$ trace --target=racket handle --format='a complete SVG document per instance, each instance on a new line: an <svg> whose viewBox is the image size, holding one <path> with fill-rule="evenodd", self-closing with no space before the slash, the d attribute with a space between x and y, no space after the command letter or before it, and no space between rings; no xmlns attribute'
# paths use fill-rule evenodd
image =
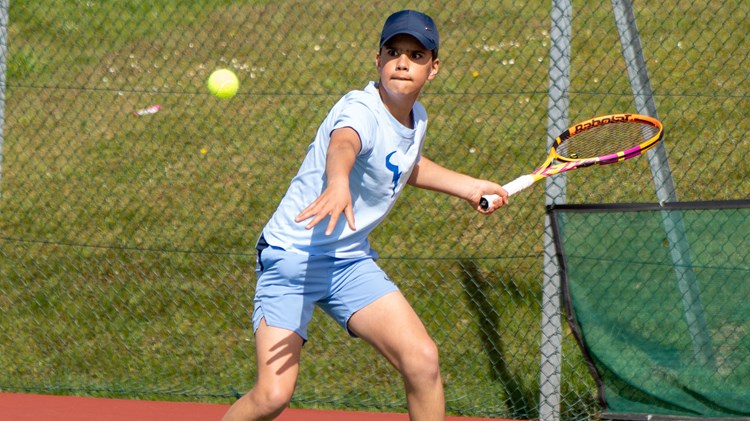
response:
<svg viewBox="0 0 750 421"><path fill-rule="evenodd" d="M503 189L507 191L509 197L529 187L534 184L535 180L533 176L529 174L518 177L512 181L504 185L503 184ZM480 207L483 209L488 209L490 205L495 199L500 196L493 194L483 196L480 201Z"/></svg>

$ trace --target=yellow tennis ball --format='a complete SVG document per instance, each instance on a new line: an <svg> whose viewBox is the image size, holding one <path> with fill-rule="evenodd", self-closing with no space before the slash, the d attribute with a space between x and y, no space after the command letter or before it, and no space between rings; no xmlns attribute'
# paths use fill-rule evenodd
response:
<svg viewBox="0 0 750 421"><path fill-rule="evenodd" d="M207 83L209 89L212 94L219 98L230 98L234 96L238 90L239 86L239 81L235 73L228 69L220 69L213 72L209 77Z"/></svg>

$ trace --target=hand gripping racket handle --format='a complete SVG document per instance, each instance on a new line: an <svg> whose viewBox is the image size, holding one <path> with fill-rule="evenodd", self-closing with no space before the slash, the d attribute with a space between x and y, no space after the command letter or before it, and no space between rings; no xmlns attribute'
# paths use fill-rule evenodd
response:
<svg viewBox="0 0 750 421"><path fill-rule="evenodd" d="M507 192L509 196L513 195L533 185L536 180L532 174L528 174L519 177L512 181L504 185L503 184L503 189ZM490 205L498 196L493 194L483 196L480 201L480 207L483 209L488 209Z"/></svg>

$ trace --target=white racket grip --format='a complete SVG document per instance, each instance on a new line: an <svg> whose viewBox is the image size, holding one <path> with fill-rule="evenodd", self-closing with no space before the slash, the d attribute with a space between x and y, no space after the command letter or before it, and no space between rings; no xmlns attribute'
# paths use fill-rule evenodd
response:
<svg viewBox="0 0 750 421"><path fill-rule="evenodd" d="M509 196L511 196L533 185L535 180L533 175L528 174L519 177L512 181L504 185L503 188L507 192Z"/></svg>
<svg viewBox="0 0 750 421"><path fill-rule="evenodd" d="M519 177L512 181L504 185L503 184L503 188L508 194L509 197L533 185L535 180L533 175L528 174ZM483 196L480 202L480 206L484 209L488 209L490 205L499 195L487 195Z"/></svg>

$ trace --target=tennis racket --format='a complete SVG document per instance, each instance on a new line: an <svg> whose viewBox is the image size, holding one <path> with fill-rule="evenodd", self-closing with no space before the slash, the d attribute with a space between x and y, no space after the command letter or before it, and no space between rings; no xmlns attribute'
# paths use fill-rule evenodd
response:
<svg viewBox="0 0 750 421"><path fill-rule="evenodd" d="M651 117L635 114L613 114L596 117L582 122L570 127L557 137L545 162L533 172L519 177L503 186L509 196L524 190L545 177L589 166L613 164L639 156L655 146L663 138L663 127L660 121ZM498 195L484 195L480 201L480 206L486 210Z"/></svg>

